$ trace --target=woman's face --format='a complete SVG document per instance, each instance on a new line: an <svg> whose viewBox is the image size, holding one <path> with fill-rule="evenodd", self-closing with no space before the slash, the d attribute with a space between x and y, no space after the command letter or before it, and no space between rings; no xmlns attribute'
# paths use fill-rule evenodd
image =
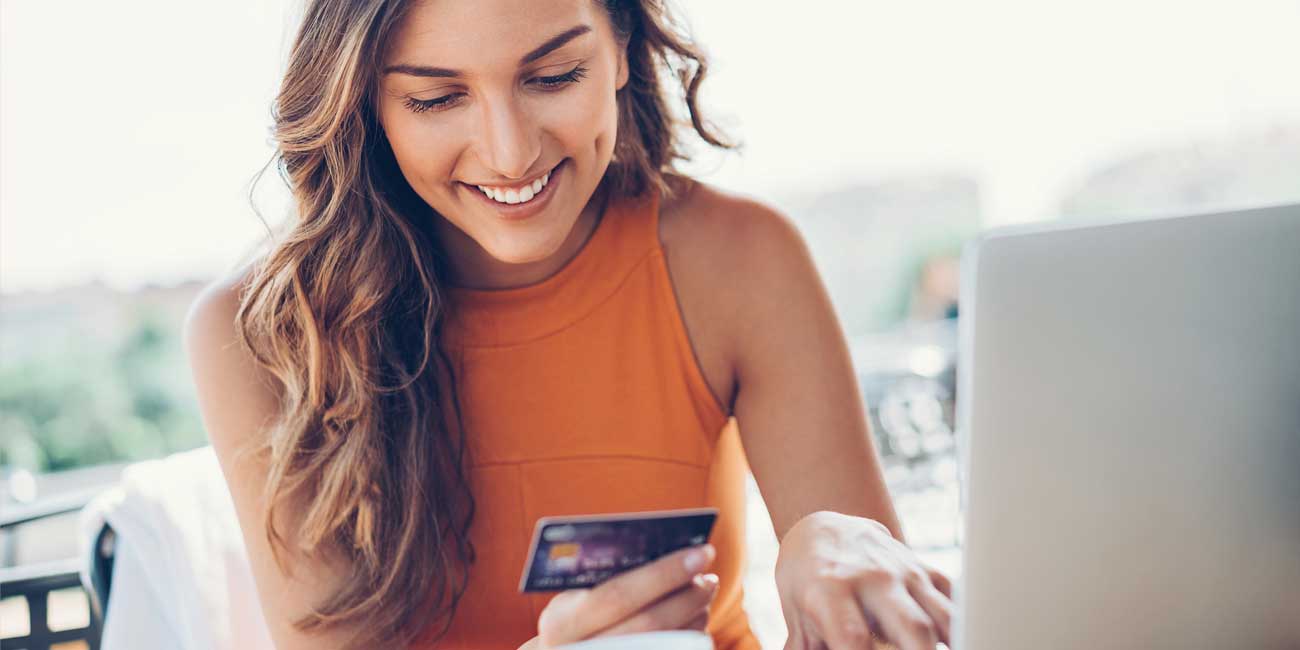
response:
<svg viewBox="0 0 1300 650"><path fill-rule="evenodd" d="M615 91L627 83L627 62L603 8L591 0L427 0L414 5L386 48L378 96L378 115L400 169L414 191L469 239L460 236L463 251L451 251L453 260L488 275L503 264L523 265L548 259L563 245L611 161L617 127ZM436 223L442 233L452 231Z"/></svg>

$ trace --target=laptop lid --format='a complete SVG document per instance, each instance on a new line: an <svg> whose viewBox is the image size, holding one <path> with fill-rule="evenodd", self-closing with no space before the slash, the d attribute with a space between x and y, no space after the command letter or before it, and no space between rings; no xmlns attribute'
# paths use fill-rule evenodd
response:
<svg viewBox="0 0 1300 650"><path fill-rule="evenodd" d="M958 440L963 472L963 566L954 647L960 650L1023 648L1300 648L1300 204L1112 223L1021 226L990 231L969 244L963 254L958 391Z"/></svg>

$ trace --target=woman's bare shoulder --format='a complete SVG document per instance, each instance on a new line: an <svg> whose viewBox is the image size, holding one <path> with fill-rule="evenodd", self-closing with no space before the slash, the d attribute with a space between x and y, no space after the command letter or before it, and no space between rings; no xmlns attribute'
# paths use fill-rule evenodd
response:
<svg viewBox="0 0 1300 650"><path fill-rule="evenodd" d="M238 268L208 282L198 293L190 305L186 318L186 332L190 333L193 327L218 327L225 324L228 319L232 324L243 294L249 288L254 276L256 261L249 261Z"/></svg>
<svg viewBox="0 0 1300 650"><path fill-rule="evenodd" d="M754 264L761 264L766 256L773 254L790 254L803 247L804 242L793 220L768 203L758 198L724 189L712 184L682 176L669 176L668 181L676 194L661 204L659 230L660 240L666 249L675 249L692 264L702 264L716 271L718 276L724 279L728 276L724 269L742 271Z"/></svg>
<svg viewBox="0 0 1300 650"><path fill-rule="evenodd" d="M187 343L228 344L234 341L235 322L242 300L255 281L258 268L266 259L264 254L244 260L232 269L207 283L196 295L189 306L184 322L184 335ZM201 349L187 349L187 353L201 352Z"/></svg>
<svg viewBox="0 0 1300 650"><path fill-rule="evenodd" d="M232 447L253 442L260 421L271 416L279 406L269 374L254 362L252 355L241 345L236 321L242 297L252 278L252 266L248 265L211 282L202 289L191 303L184 321L182 339L209 438L220 453Z"/></svg>

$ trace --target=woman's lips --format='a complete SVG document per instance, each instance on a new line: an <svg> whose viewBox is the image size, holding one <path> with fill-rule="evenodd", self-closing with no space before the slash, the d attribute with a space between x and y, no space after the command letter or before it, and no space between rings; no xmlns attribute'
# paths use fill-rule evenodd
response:
<svg viewBox="0 0 1300 650"><path fill-rule="evenodd" d="M541 212L549 203L551 196L555 193L557 184L563 180L567 159L555 166L549 173L549 178L547 184L527 202L512 204L499 202L487 196L476 186L465 184L466 189L476 195L480 201L486 204L503 219L516 221L528 218Z"/></svg>

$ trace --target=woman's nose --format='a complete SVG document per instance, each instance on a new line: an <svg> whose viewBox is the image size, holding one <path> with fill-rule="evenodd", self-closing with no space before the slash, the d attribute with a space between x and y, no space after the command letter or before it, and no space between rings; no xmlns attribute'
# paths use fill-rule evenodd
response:
<svg viewBox="0 0 1300 650"><path fill-rule="evenodd" d="M540 154L540 137L536 126L514 98L501 98L494 101L483 102L484 112L482 135L482 162L496 173L507 179L519 179L530 173Z"/></svg>

